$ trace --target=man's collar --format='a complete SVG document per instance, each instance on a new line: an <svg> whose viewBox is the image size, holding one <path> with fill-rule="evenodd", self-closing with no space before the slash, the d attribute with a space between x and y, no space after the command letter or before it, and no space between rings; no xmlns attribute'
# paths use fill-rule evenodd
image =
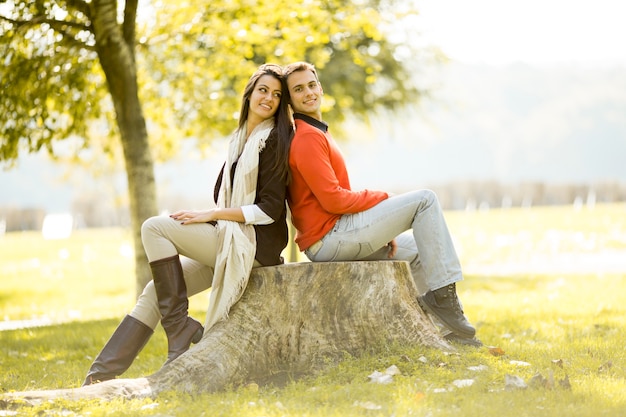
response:
<svg viewBox="0 0 626 417"><path fill-rule="evenodd" d="M301 120L312 126L317 128L323 132L327 132L329 125L324 122L316 119L307 115L299 113L294 113L293 118Z"/></svg>

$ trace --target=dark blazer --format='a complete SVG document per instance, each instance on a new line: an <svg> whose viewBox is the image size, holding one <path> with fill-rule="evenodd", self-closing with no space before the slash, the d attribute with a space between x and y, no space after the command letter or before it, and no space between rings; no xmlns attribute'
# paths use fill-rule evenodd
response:
<svg viewBox="0 0 626 417"><path fill-rule="evenodd" d="M255 259L264 266L276 265L284 262L281 253L288 243L288 231L286 219L286 179L279 174L273 167L275 162L276 144L274 140L268 139L265 147L259 156L259 163L256 198L254 203L270 217L275 221L268 225L254 225L256 234L257 246ZM221 186L224 170L224 165L220 172L214 188L214 199L217 204L219 192ZM231 170L231 184L236 168L237 162L235 162Z"/></svg>

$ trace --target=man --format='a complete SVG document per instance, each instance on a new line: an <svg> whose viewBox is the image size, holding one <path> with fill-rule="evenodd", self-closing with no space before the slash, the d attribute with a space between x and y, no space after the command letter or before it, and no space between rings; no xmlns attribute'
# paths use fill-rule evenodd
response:
<svg viewBox="0 0 626 417"><path fill-rule="evenodd" d="M294 225L297 231L296 243L311 261L340 261L393 259L409 261L413 278L420 293L418 300L421 307L432 316L439 326L446 327L442 332L448 340L476 346L482 344L475 336L475 329L465 317L456 292L456 283L462 279L461 267L436 196L431 190L421 190L390 197L386 192L366 190L351 191L348 174L342 154L331 136L326 123L322 121L321 106L323 91L313 64L299 62L286 66L285 73L290 101L294 114L296 132L291 145L289 160L292 177L288 190L288 201Z"/></svg>

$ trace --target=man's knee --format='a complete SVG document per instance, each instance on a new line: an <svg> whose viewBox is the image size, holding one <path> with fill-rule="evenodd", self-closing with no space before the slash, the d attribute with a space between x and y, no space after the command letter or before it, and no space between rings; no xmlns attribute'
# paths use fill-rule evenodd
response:
<svg viewBox="0 0 626 417"><path fill-rule="evenodd" d="M423 189L418 191L420 192L420 193L425 200L436 202L438 200L437 196L435 192L429 189Z"/></svg>

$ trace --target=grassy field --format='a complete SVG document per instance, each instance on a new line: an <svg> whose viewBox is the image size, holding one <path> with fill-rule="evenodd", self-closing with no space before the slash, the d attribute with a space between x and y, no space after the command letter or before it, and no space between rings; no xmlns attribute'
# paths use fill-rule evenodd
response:
<svg viewBox="0 0 626 417"><path fill-rule="evenodd" d="M0 403L0 415L53 416L269 416L626 416L626 204L614 204L588 208L558 207L445 213L467 277L458 289L466 311L486 346L479 348L460 347L458 355L412 346L391 346L383 353L346 360L322 374L290 383L284 387L258 387L253 385L221 393L193 396L171 393L153 400L57 402L15 409ZM8 330L21 324L48 324L44 326L0 331L0 392L80 386L89 365L119 321L135 302L130 235L121 229L75 231L68 240L43 240L40 233L10 233L0 238L0 326ZM164 333L159 329L125 376L136 377L155 372L165 360L166 344ZM368 377L376 371L382 372L394 364L400 371L389 384L377 384ZM209 298L204 293L191 299L191 314L202 319Z"/></svg>

